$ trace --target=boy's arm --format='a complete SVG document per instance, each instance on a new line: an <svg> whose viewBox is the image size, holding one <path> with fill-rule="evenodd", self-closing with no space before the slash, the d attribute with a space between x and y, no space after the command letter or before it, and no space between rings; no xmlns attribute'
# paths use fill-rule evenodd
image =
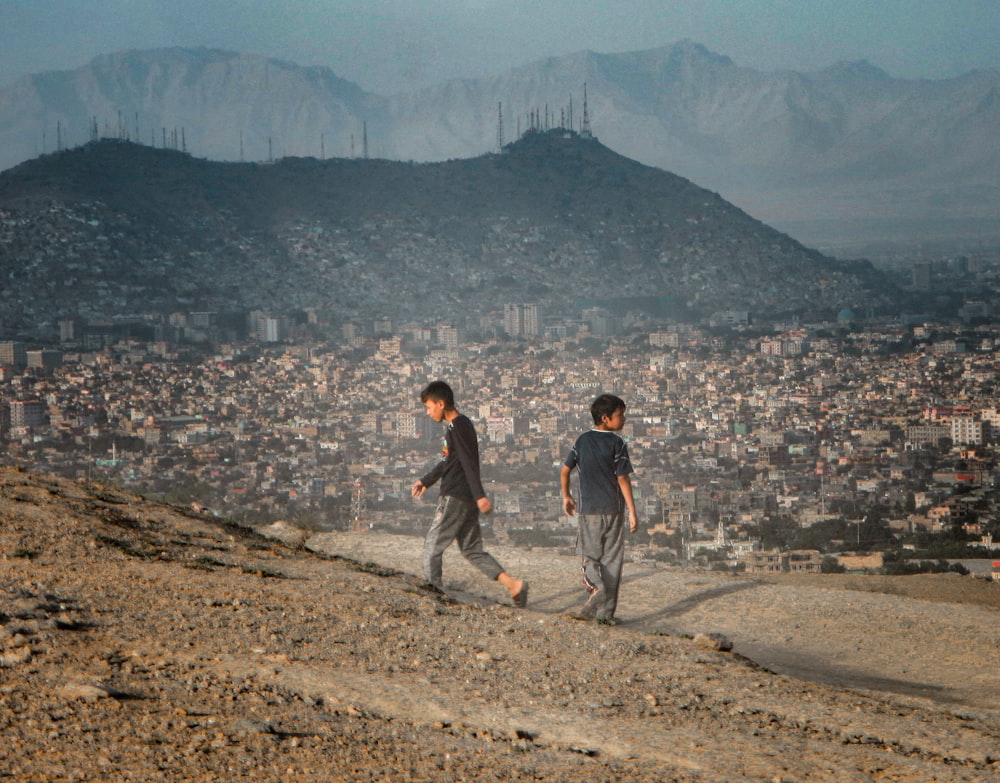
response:
<svg viewBox="0 0 1000 783"><path fill-rule="evenodd" d="M563 510L567 515L571 517L575 514L576 504L570 492L570 482L571 468L563 464L561 471L560 478Z"/></svg>
<svg viewBox="0 0 1000 783"><path fill-rule="evenodd" d="M626 474L622 476L618 476L618 482L628 510L629 516L629 528L632 533L637 532L638 526L638 519L634 501L630 476Z"/></svg>
<svg viewBox="0 0 1000 783"><path fill-rule="evenodd" d="M429 473L414 483L411 489L411 493L412 497L417 498L422 497L428 488L438 481L444 471L446 461L441 459L432 469Z"/></svg>

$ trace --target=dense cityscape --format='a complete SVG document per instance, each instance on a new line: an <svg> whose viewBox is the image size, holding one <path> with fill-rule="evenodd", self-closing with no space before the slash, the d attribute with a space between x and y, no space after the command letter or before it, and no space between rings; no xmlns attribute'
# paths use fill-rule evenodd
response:
<svg viewBox="0 0 1000 783"><path fill-rule="evenodd" d="M427 381L441 377L456 387L459 408L477 423L485 480L497 510L487 521L487 535L515 545L567 547L573 543L573 525L560 511L558 467L575 435L589 426L588 402L601 391L617 393L629 403L625 436L632 452L641 528L633 543L634 556L713 568L875 570L939 567L946 559L991 558L1000 535L996 449L1000 418L995 377L1000 359L1000 328L973 307L952 324L910 319L876 323L845 310L835 322L754 325L745 312L724 313L713 326L660 322L589 308L573 319L549 317L535 304L507 303L474 323L395 323L389 316L335 325L257 313L249 317L244 338L222 343L207 342L217 319L213 313L175 313L141 339L138 329L64 319L57 348L10 340L0 344L5 465L117 486L255 526L282 519L308 528L421 533L431 502L410 499L410 486L438 456L442 432L425 416L417 394Z"/></svg>

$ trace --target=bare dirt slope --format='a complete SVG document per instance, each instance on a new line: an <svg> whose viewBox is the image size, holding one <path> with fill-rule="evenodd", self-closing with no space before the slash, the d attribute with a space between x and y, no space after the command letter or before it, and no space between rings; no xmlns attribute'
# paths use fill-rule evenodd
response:
<svg viewBox="0 0 1000 783"><path fill-rule="evenodd" d="M995 686L995 657L975 661L955 648L981 649L980 624L997 625L996 608L974 604L943 604L896 595L753 582L629 567L620 607L624 625L612 628L567 619L562 611L579 600L573 564L557 557L513 550L498 552L511 570L532 580L532 604L526 611L509 607L497 585L483 581L453 557L446 562L447 596L426 588L416 576L418 540L342 534L305 542L277 529L286 543L115 491L14 472L0 472L0 776L20 781L102 780L599 781L982 781L1000 779L1000 736L993 701L972 696ZM822 640L775 646L793 650L806 679L781 673L779 662L758 665L744 658L743 646L767 651L781 637ZM905 639L908 671L900 678L869 650L899 645ZM925 677L924 658L960 672L975 688ZM735 652L720 651L687 636L716 630L733 638ZM864 672L879 682L851 681L850 675ZM938 606L951 620L940 634ZM837 651L854 647L854 658L844 662ZM820 677L808 669L812 657L819 657ZM843 626L838 617L862 618Z"/></svg>
<svg viewBox="0 0 1000 783"><path fill-rule="evenodd" d="M793 674L804 679L861 689L922 696L940 703L1000 711L1000 585L985 580L951 574L898 577L839 575L778 575L752 578L631 563L626 565L618 613L622 630L677 636L720 633L732 641L734 651L775 672ZM540 613L561 614L580 606L584 599L577 558L494 546L492 550L512 573L531 581L531 609ZM415 573L420 572L420 541L414 538L367 534L328 533L309 537L306 546ZM483 580L452 547L446 554L445 575L448 589L464 600L502 600L505 591Z"/></svg>

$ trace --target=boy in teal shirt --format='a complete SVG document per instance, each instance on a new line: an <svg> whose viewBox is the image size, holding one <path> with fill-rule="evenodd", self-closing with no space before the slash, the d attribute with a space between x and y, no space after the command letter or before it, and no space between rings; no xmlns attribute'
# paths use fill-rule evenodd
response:
<svg viewBox="0 0 1000 783"><path fill-rule="evenodd" d="M590 595L578 615L582 619L593 619L606 624L614 624L624 557L624 523L627 510L630 533L636 533L638 525L630 478L633 471L626 443L619 434L625 423L625 402L615 395L602 394L591 403L591 410L594 428L580 435L564 461L560 478L564 512L571 517L578 512L577 554L581 555L585 586ZM580 500L579 505L571 494L570 485L571 472L579 467Z"/></svg>

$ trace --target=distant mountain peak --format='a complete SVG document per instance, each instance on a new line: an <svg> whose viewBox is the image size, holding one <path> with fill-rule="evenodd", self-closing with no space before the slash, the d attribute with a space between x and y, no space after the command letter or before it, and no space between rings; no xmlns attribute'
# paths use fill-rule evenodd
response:
<svg viewBox="0 0 1000 783"><path fill-rule="evenodd" d="M714 52L702 44L691 39L683 39L666 48L674 59L684 59L695 62L701 61L717 65L734 65L733 61L727 56Z"/></svg>
<svg viewBox="0 0 1000 783"><path fill-rule="evenodd" d="M886 71L876 66L866 59L851 61L840 61L824 70L823 73L848 78L861 78L877 80L890 80L894 79Z"/></svg>

